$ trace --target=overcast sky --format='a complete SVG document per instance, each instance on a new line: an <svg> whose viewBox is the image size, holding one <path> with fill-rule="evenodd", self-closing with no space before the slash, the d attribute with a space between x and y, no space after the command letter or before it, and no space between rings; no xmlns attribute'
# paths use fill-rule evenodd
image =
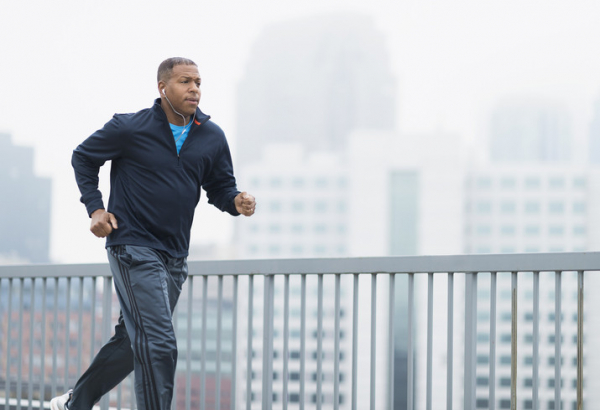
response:
<svg viewBox="0 0 600 410"><path fill-rule="evenodd" d="M489 114L496 101L515 95L542 98L565 105L572 117L574 138L586 139L593 104L600 96L600 11L599 1L515 0L305 0L301 2L276 0L144 1L35 0L31 1L4 1L0 7L0 74L3 81L0 102L0 131L12 133L14 143L36 147L36 173L53 179L51 258L57 262L104 262L103 240L95 239L88 230L89 221L79 197L70 165L71 150L108 120L116 112L132 112L150 106L158 94L156 87L156 67L166 56L186 56L197 62L203 79L201 107L226 131L235 156L235 93L254 41L265 25L322 13L349 11L364 14L385 34L398 89L398 131L408 133L442 130L458 134L466 141L477 143L486 139ZM226 242L231 234L231 218L203 205L199 210L192 240L198 243ZM220 228L201 229L209 219Z"/></svg>

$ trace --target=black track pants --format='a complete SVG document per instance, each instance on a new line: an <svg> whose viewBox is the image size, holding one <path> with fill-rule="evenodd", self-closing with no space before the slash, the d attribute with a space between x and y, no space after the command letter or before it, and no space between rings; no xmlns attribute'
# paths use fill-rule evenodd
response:
<svg viewBox="0 0 600 410"><path fill-rule="evenodd" d="M177 358L177 349L174 329L172 322L172 314L188 272L186 258L171 258L163 252L144 247L123 245L108 248L108 258L121 308L121 313L113 336L100 350L89 367L75 385L72 397L68 404L69 410L91 410L104 394L108 392L125 378L131 371L135 371L135 391L138 410L169 410L171 406Z"/></svg>

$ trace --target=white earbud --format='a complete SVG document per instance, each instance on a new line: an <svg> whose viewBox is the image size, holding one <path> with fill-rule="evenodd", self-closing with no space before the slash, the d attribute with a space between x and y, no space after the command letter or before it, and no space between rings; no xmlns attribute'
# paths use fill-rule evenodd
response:
<svg viewBox="0 0 600 410"><path fill-rule="evenodd" d="M165 90L163 87L162 91L163 95L165 95L166 97Z"/></svg>

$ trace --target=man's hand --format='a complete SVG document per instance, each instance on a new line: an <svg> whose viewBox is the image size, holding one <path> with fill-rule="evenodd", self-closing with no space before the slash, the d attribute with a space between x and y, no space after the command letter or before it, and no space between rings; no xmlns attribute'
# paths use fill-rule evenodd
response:
<svg viewBox="0 0 600 410"><path fill-rule="evenodd" d="M114 215L108 212L104 209L98 209L91 214L91 225L90 230L96 237L103 238L109 235L114 229L118 229L117 221Z"/></svg>
<svg viewBox="0 0 600 410"><path fill-rule="evenodd" d="M236 196L234 201L236 209L239 213L246 216L250 216L254 214L256 205L255 198L251 195L245 192L242 192Z"/></svg>

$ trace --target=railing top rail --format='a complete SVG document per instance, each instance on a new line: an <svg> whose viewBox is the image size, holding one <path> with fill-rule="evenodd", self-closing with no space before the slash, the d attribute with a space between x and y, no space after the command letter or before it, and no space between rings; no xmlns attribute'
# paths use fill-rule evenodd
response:
<svg viewBox="0 0 600 410"><path fill-rule="evenodd" d="M600 271L600 252L580 252L576 253L538 253L516 254L463 255L372 257L291 259L226 260L222 261L189 261L189 275L248 275L309 274L397 273L490 272L575 271ZM62 265L24 265L0 266L0 278L49 277L85 277L110 276L109 264L66 264Z"/></svg>

